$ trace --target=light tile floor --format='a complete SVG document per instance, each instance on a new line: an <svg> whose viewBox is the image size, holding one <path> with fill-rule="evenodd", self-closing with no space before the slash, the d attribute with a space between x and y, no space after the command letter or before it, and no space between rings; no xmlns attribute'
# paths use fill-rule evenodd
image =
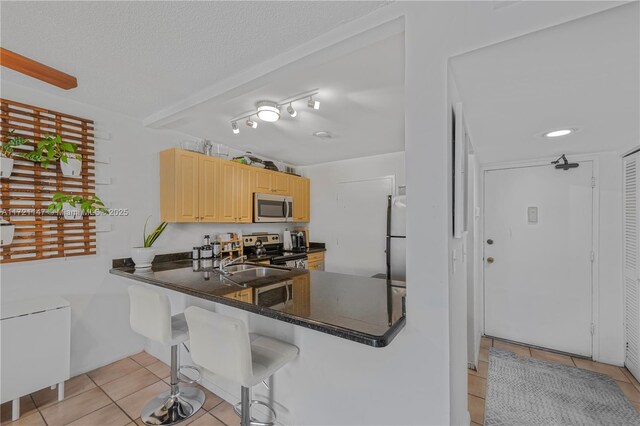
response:
<svg viewBox="0 0 640 426"><path fill-rule="evenodd" d="M468 369L468 406L473 426L483 425L484 421L486 383L488 368L488 353L490 347L510 351L519 355L530 357L550 362L574 366L606 374L613 378L634 406L640 412L640 384L630 373L627 369L611 365L594 362L586 359L559 354L525 346L488 338L482 336L479 358L479 365L477 370Z"/></svg>
<svg viewBox="0 0 640 426"><path fill-rule="evenodd" d="M57 391L47 388L21 398L21 418L11 423L11 403L1 404L1 425L22 426L30 425L37 426L60 426L64 425L83 426L125 426L143 425L139 417L142 407L151 399L169 388L169 366L145 352L143 352L70 379L65 384L65 399L59 403L57 399ZM206 426L239 425L239 419L232 406L221 398L196 384L205 392L206 398L203 408L195 415L179 425Z"/></svg>

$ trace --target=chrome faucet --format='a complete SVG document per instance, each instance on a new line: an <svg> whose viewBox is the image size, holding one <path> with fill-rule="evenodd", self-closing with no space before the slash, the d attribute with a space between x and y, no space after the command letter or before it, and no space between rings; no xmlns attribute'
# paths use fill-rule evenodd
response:
<svg viewBox="0 0 640 426"><path fill-rule="evenodd" d="M246 254L235 259L234 260L232 256L229 256L221 260L219 267L220 272L224 275L229 275L230 273L225 268L234 264L238 263L247 259L247 258Z"/></svg>

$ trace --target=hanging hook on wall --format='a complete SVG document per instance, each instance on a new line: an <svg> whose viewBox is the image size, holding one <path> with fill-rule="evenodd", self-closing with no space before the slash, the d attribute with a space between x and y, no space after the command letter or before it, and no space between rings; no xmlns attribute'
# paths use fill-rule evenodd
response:
<svg viewBox="0 0 640 426"><path fill-rule="evenodd" d="M561 169L566 171L572 168L576 168L579 167L579 163L569 163L564 153L556 160L551 162L551 164L554 164L556 169ZM561 160L563 161L561 164Z"/></svg>

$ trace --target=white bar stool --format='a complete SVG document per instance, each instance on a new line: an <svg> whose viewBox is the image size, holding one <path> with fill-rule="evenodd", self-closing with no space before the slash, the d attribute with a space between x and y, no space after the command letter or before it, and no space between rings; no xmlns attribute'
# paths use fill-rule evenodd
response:
<svg viewBox="0 0 640 426"><path fill-rule="evenodd" d="M184 314L171 316L170 303L167 296L140 285L133 285L128 288L130 299L130 325L133 330L149 339L171 347L171 390L161 394L146 404L141 413L141 420L147 425L172 425L182 421L196 413L202 406L205 400L204 392L196 387L179 387L178 370L178 346L189 339L188 329Z"/></svg>
<svg viewBox="0 0 640 426"><path fill-rule="evenodd" d="M275 423L276 415L272 407L260 401L251 401L250 388L265 380L298 355L299 350L296 346L274 339L256 334L249 334L246 324L241 320L225 316L200 308L192 306L185 309L185 315L189 328L192 360L198 365L213 373L241 384L241 401L236 406L236 412L241 418L241 426L255 425L260 426L269 426ZM269 409L273 418L273 422L259 422L251 416L251 404L263 405Z"/></svg>

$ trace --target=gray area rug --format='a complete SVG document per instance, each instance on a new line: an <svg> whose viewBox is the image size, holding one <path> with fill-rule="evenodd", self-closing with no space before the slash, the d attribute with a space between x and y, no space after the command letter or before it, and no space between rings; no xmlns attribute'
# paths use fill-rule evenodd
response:
<svg viewBox="0 0 640 426"><path fill-rule="evenodd" d="M613 380L606 375L574 367L551 363L531 358L521 357L510 352L490 348L489 365L486 393L485 426L564 425L640 425L640 416Z"/></svg>

